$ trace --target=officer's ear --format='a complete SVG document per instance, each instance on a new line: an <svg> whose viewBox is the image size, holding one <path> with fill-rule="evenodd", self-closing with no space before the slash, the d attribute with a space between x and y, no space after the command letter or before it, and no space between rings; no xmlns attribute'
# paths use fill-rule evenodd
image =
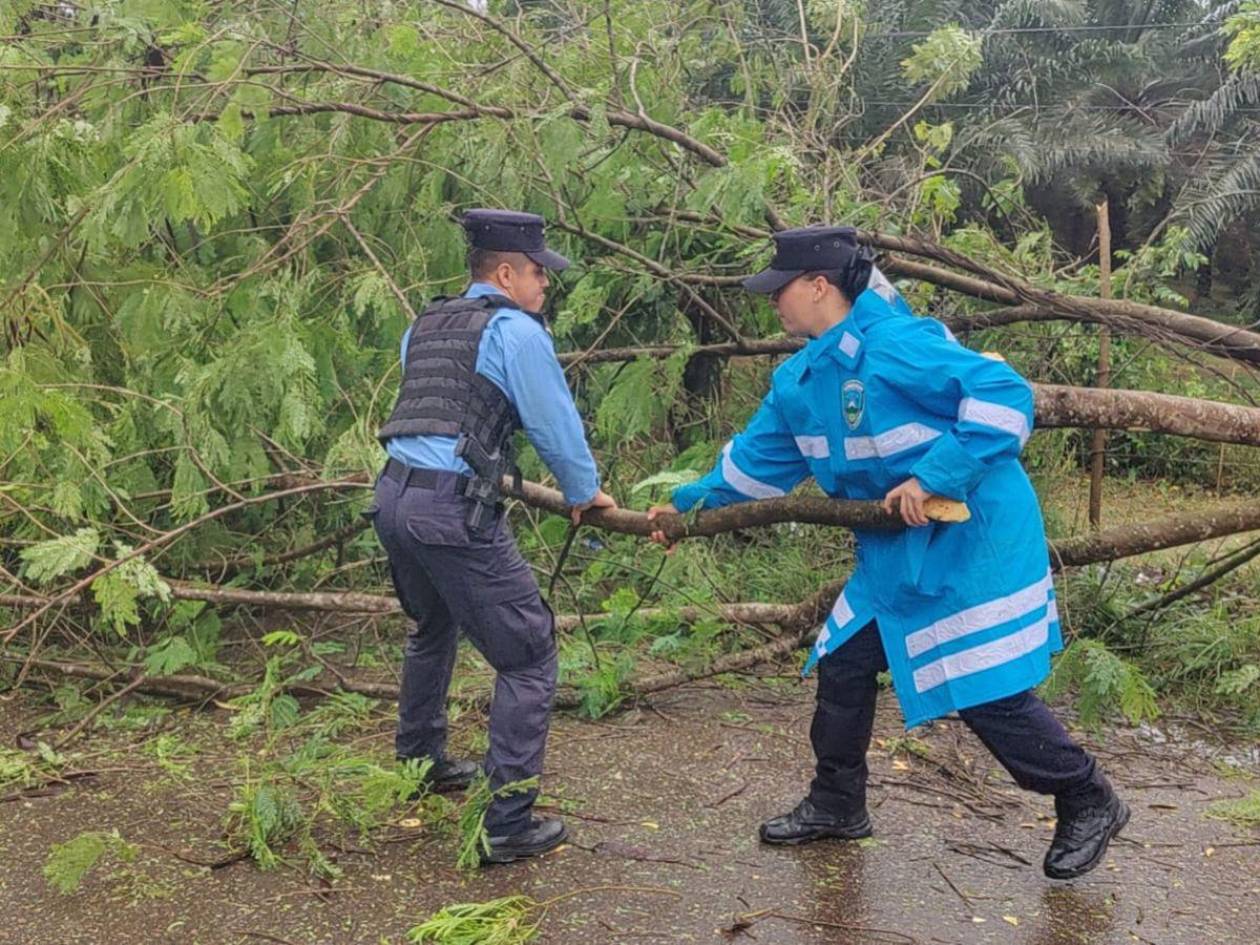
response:
<svg viewBox="0 0 1260 945"><path fill-rule="evenodd" d="M507 286L512 286L517 284L524 272L525 267L528 263L528 259L523 254L511 253L503 253L495 269L495 275L500 285Z"/></svg>

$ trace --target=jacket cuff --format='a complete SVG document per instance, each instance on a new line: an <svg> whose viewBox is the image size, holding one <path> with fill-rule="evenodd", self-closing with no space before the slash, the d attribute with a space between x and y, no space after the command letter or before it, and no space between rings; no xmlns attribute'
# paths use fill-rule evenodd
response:
<svg viewBox="0 0 1260 945"><path fill-rule="evenodd" d="M671 496L671 504L680 512L687 512L706 497L708 489L699 482L695 482L682 485L675 489Z"/></svg>
<svg viewBox="0 0 1260 945"><path fill-rule="evenodd" d="M937 438L926 454L909 471L928 493L962 501L978 485L986 470L984 464L964 449L952 433L946 432Z"/></svg>
<svg viewBox="0 0 1260 945"><path fill-rule="evenodd" d="M564 495L566 503L570 507L580 506L593 501L598 494L600 489L600 483L598 479L595 479L593 484L585 484L585 489L579 487L576 491L564 490Z"/></svg>

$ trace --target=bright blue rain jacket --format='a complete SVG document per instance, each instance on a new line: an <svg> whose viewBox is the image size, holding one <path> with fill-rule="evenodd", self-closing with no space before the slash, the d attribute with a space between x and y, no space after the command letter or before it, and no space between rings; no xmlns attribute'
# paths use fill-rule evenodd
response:
<svg viewBox="0 0 1260 945"><path fill-rule="evenodd" d="M726 444L716 467L706 477L675 490L671 501L680 511L785 495L810 474L833 498L876 499L913 476L927 492L967 502L970 521L889 531L857 529L857 565L820 633L804 672L875 619L907 726L1027 690L1042 681L1062 643L1042 519L1036 495L1018 458L1033 426L1033 396L1029 384L1005 363L968 350L937 320L916 316L877 270L846 318L775 369L769 393L745 429Z"/></svg>

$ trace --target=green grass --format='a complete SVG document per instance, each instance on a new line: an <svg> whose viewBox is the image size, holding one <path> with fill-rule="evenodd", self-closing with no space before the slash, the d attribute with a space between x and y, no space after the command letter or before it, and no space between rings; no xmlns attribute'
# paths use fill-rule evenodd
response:
<svg viewBox="0 0 1260 945"><path fill-rule="evenodd" d="M1235 800L1217 802L1210 806L1207 812L1207 816L1228 821L1239 827L1254 828L1260 828L1260 788L1250 792L1246 797Z"/></svg>

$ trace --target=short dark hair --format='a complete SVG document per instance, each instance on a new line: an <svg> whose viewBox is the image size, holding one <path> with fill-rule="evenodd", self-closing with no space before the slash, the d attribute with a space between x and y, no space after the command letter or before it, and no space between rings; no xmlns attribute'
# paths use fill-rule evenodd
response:
<svg viewBox="0 0 1260 945"><path fill-rule="evenodd" d="M818 270L806 272L800 277L809 280L822 277L839 290L851 304L868 286L872 272L873 264L871 260L856 257L849 265L843 268L830 270Z"/></svg>
<svg viewBox="0 0 1260 945"><path fill-rule="evenodd" d="M827 282L844 292L845 290L845 271L837 269L835 270L816 270L803 273L799 278L810 281L820 277L825 278Z"/></svg>
<svg viewBox="0 0 1260 945"><path fill-rule="evenodd" d="M482 278L490 275L501 265L505 263L518 270L520 264L517 258L520 254L505 251L493 250L475 247L470 247L467 253L466 261L468 270L473 279Z"/></svg>

